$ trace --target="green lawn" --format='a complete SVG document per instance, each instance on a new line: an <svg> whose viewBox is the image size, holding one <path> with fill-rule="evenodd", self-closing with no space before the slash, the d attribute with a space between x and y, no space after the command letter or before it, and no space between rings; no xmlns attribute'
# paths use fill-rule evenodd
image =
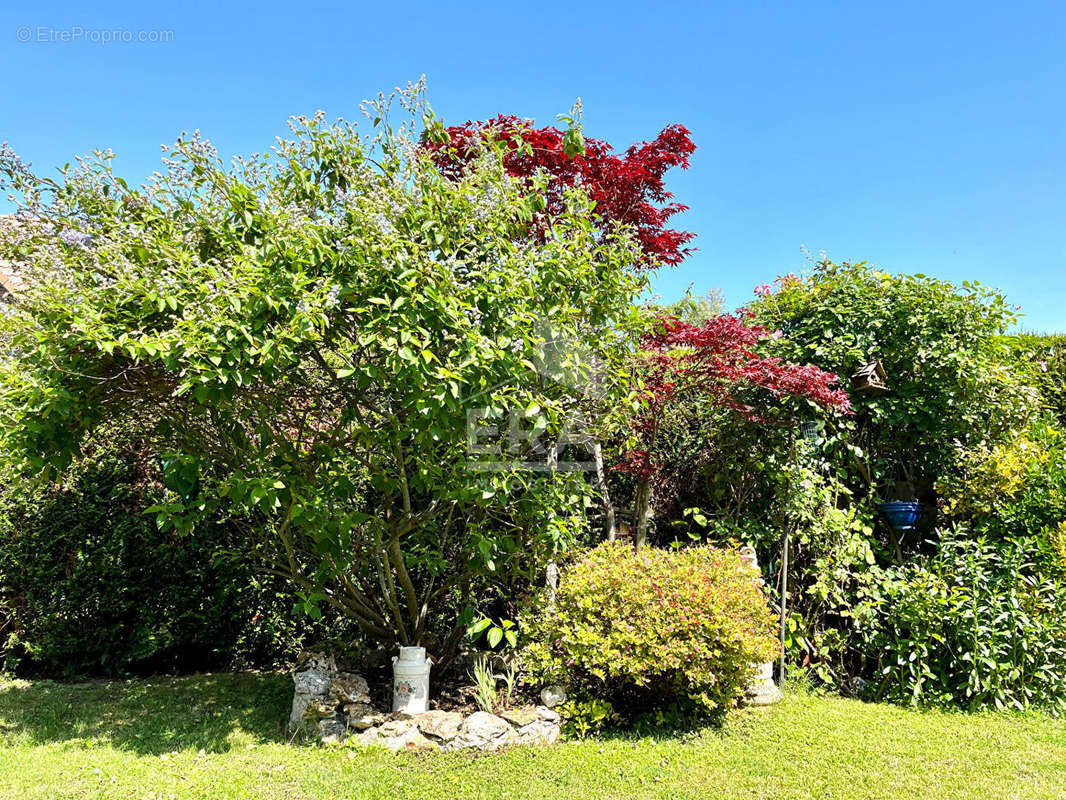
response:
<svg viewBox="0 0 1066 800"><path fill-rule="evenodd" d="M1066 723L1041 716L917 712L849 700L792 694L778 707L735 714L723 731L707 731L697 736L627 737L568 743L542 750L520 749L477 757L468 753L414 755L320 747L288 742L281 730L291 684L286 676L238 674L77 685L0 680L0 798L20 798L434 798L752 798L1066 798Z"/></svg>

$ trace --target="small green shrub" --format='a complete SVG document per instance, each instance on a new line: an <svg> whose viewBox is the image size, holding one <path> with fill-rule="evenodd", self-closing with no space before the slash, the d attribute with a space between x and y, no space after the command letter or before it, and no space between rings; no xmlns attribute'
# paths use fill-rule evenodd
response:
<svg viewBox="0 0 1066 800"><path fill-rule="evenodd" d="M726 710L744 692L755 664L775 657L774 620L754 574L735 552L704 546L670 551L646 548L636 551L622 543L603 543L564 571L552 608L544 596L523 614L522 627L527 640L521 655L528 679L542 683L563 683L577 703L595 700L610 704L610 711L599 705L601 719L616 715L632 723L643 713L675 708L704 716Z"/></svg>

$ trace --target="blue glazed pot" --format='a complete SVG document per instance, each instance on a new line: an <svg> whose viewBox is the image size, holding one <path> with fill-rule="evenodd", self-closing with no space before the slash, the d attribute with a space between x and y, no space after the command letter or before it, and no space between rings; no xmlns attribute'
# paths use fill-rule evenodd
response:
<svg viewBox="0 0 1066 800"><path fill-rule="evenodd" d="M893 529L900 530L906 530L913 529L922 513L921 504L915 501L896 501L879 504L879 508L885 516Z"/></svg>

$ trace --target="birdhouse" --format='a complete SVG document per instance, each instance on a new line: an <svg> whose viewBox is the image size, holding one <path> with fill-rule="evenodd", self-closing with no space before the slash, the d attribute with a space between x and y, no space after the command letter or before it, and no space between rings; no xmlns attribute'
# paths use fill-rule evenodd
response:
<svg viewBox="0 0 1066 800"><path fill-rule="evenodd" d="M635 537L635 533L632 528L629 522L625 520L620 520L616 527L616 540L618 541L632 543Z"/></svg>
<svg viewBox="0 0 1066 800"><path fill-rule="evenodd" d="M820 427L817 421L813 420L807 420L799 423L798 428L798 432L801 439L807 442L816 442L820 436Z"/></svg>
<svg viewBox="0 0 1066 800"><path fill-rule="evenodd" d="M864 365L851 375L851 389L858 393L878 394L888 392L887 376L879 359Z"/></svg>

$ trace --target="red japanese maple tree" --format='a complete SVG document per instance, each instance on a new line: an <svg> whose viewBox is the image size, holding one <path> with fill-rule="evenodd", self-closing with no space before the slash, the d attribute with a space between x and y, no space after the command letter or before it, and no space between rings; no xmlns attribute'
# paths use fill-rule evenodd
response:
<svg viewBox="0 0 1066 800"><path fill-rule="evenodd" d="M680 263L692 250L685 245L695 237L693 233L667 228L668 219L689 207L672 201L673 195L665 189L664 174L673 167L687 168L695 146L687 129L678 123L664 128L653 141L634 144L622 154L616 154L610 144L600 139L575 137L573 127L567 132L551 126L536 128L531 121L508 115L500 115L488 121L471 121L444 129L446 136L424 137L423 146L432 153L437 164L444 171L460 171L476 155L482 139L490 138L505 145L504 166L515 177L530 180L541 170L554 178L547 190L547 214L558 214L563 208L565 188L580 184L596 204L596 211L603 220L630 225L648 261L637 266L643 268Z"/></svg>
<svg viewBox="0 0 1066 800"><path fill-rule="evenodd" d="M765 413L743 398L764 393L767 398L805 400L821 408L851 413L847 392L833 387L838 377L814 366L789 363L775 357L759 356L753 351L758 342L775 334L769 330L749 323L750 313L735 315L720 315L698 326L669 317L661 318L655 328L640 341L645 384L644 410L633 426L641 441L616 468L637 478L636 511L636 542L639 547L645 541L651 500L652 479L660 468L655 451L657 434L669 405L684 399L702 399L752 420L768 420Z"/></svg>

